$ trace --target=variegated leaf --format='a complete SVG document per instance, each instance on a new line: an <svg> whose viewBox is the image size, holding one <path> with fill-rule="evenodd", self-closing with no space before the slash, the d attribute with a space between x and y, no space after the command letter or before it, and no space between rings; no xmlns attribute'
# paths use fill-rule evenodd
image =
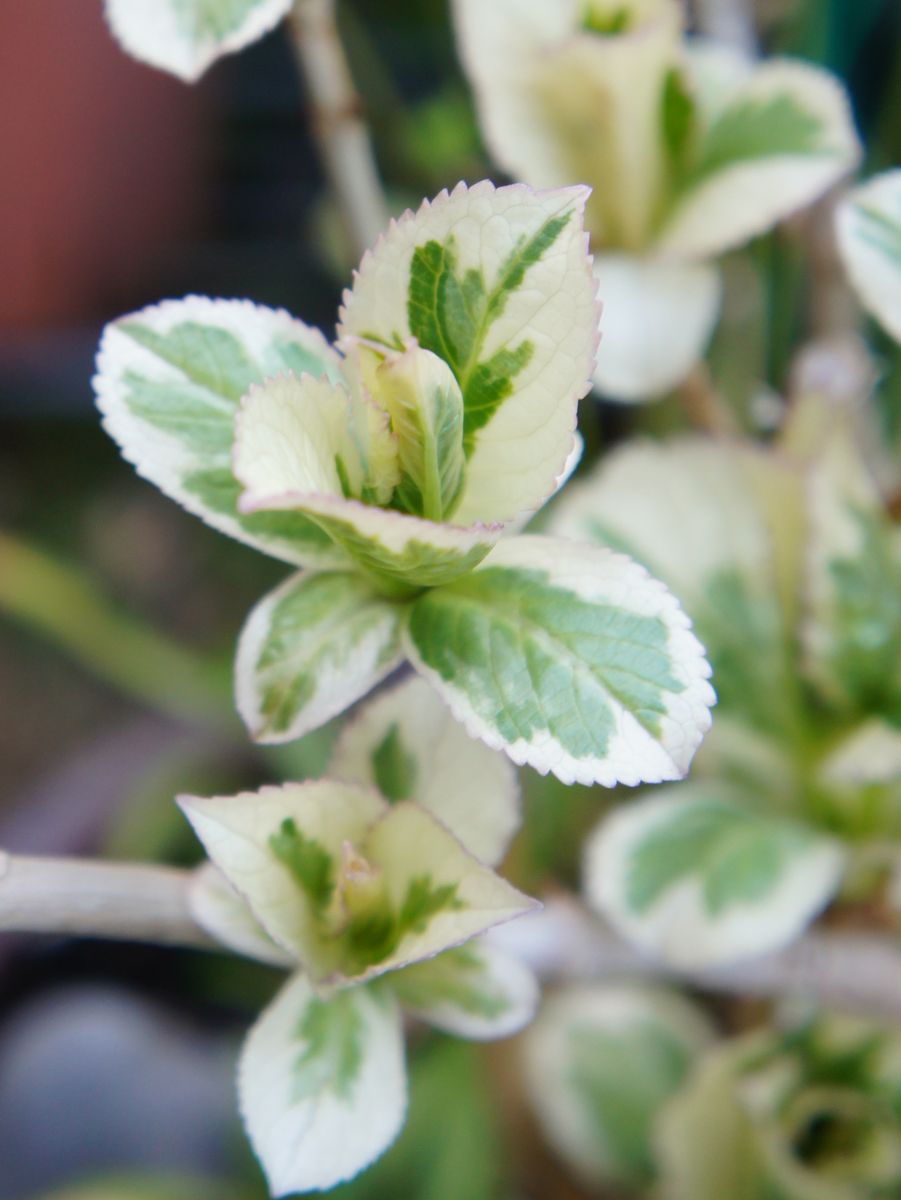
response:
<svg viewBox="0 0 901 1200"><path fill-rule="evenodd" d="M632 555L674 589L692 613L696 614L714 581L728 573L764 581L763 590L769 590L771 550L765 522L747 478L747 465L753 456L732 445L697 435L684 435L659 444L646 439L632 441L606 455L590 475L573 483L551 510L549 529L555 536L597 542Z"/></svg>
<svg viewBox="0 0 901 1200"><path fill-rule="evenodd" d="M351 429L350 398L345 390L320 379L275 379L249 392L236 425L233 471L244 488L238 507L247 517L289 518L311 522L350 558L390 591L439 585L472 569L487 553L502 532L500 525L464 528L378 507L343 494L346 488L353 495L361 491L368 472Z"/></svg>
<svg viewBox="0 0 901 1200"><path fill-rule="evenodd" d="M702 357L719 314L721 294L720 276L716 268L705 264L686 264L622 254L602 254L594 259L604 317L602 338L594 378L596 387L607 399L631 403L660 397L680 383Z"/></svg>
<svg viewBox="0 0 901 1200"><path fill-rule="evenodd" d="M656 251L684 259L715 255L746 242L817 199L857 165L861 152L846 94L837 80L826 72L800 61L769 59L724 94L722 106L715 113L707 112L669 214L655 242Z"/></svg>
<svg viewBox="0 0 901 1200"><path fill-rule="evenodd" d="M268 936L319 980L339 970L340 948L321 922L334 903L343 846L362 844L385 810L385 802L371 789L329 781L268 787L230 797L203 798L183 795L178 802L212 861L246 902L253 916Z"/></svg>
<svg viewBox="0 0 901 1200"><path fill-rule="evenodd" d="M401 935L389 954L366 967L364 978L430 957L449 948L459 946L481 932L536 908L536 903L476 860L430 813L407 801L393 805L385 816L374 826L363 847L368 860L382 873L391 907L397 915Z"/></svg>
<svg viewBox="0 0 901 1200"><path fill-rule="evenodd" d="M701 1010L677 994L648 987L611 984L596 987L572 986L551 994L523 1043L528 1095L551 1145L582 1178L594 1185L613 1182L634 1187L647 1186L655 1176L655 1130L661 1110L682 1085L695 1061L713 1039L713 1030Z"/></svg>
<svg viewBox="0 0 901 1200"><path fill-rule="evenodd" d="M262 930L301 964L317 986L328 987L364 980L457 946L484 930L533 908L535 904L467 853L456 839L426 811L406 802L391 807L373 790L330 780L211 799L181 797L180 804L213 861L245 900ZM244 937L240 929L231 938Z"/></svg>
<svg viewBox="0 0 901 1200"><path fill-rule="evenodd" d="M256 741L284 743L316 728L358 700L398 665L402 657L400 630L405 616L403 606L383 598L363 576L349 572L326 571L295 574L258 603L251 613L242 632L236 660L236 698L239 712Z"/></svg>
<svg viewBox="0 0 901 1200"><path fill-rule="evenodd" d="M346 293L339 331L345 339L362 339L398 352L412 337L450 366L463 395L466 478L454 518L461 523L504 521L537 508L552 491L573 446L577 401L588 389L597 341L598 314L581 218L587 192L581 187L538 193L522 185L499 188L485 181L468 188L463 184L399 219L364 258L351 291Z"/></svg>
<svg viewBox="0 0 901 1200"><path fill-rule="evenodd" d="M786 656L787 624L775 570L774 542L758 485L759 474L768 490L775 490L773 475L757 453L703 437L683 437L661 444L638 440L605 457L592 475L573 485L554 508L548 530L559 536L591 540L632 555L670 586L691 614L714 669L714 680L724 713L752 722L756 727L787 734L793 715L793 665ZM779 519L783 531L791 525L793 507L780 491Z"/></svg>
<svg viewBox="0 0 901 1200"><path fill-rule="evenodd" d="M377 394L390 419L391 429L397 442L398 472L397 499L402 509L439 522L452 514L463 486L465 461L463 436L464 408L462 392L449 365L431 351L412 345L400 353L387 358L376 370Z"/></svg>
<svg viewBox="0 0 901 1200"><path fill-rule="evenodd" d="M789 819L755 811L754 800L726 784L710 782L669 789L615 812L601 823L585 849L585 888L589 901L629 942L677 966L688 968L726 965L785 947L823 909L839 888L846 859L837 842Z"/></svg>
<svg viewBox="0 0 901 1200"><path fill-rule="evenodd" d="M245 302L190 297L179 301L169 301L125 317L107 326L101 342L94 385L105 427L140 474L212 526L277 557L301 565L345 562L347 557L320 528L302 514L290 512L241 513L238 509L240 486L232 473L231 453L239 401L252 385L285 371L338 377L341 362L319 333L284 313Z"/></svg>
<svg viewBox="0 0 901 1200"><path fill-rule="evenodd" d="M188 899L191 915L204 930L223 945L239 954L276 966L292 967L296 957L274 941L256 920L248 903L230 884L222 872L210 862L202 864L195 872L189 890Z"/></svg>
<svg viewBox="0 0 901 1200"><path fill-rule="evenodd" d="M391 977L391 987L403 1005L421 1019L460 1037L483 1040L507 1037L521 1030L533 1017L539 1001L539 988L533 973L517 959L482 939L476 940L396 972Z"/></svg>
<svg viewBox="0 0 901 1200"><path fill-rule="evenodd" d="M196 81L211 64L224 55L235 52L256 41L273 28L288 14L293 0L105 0L107 18L113 33L124 49L137 59L175 75L188 83Z"/></svg>
<svg viewBox="0 0 901 1200"><path fill-rule="evenodd" d="M849 277L864 306L897 341L901 341L901 170L896 169L879 175L854 190L841 202L836 215L838 244Z"/></svg>
<svg viewBox="0 0 901 1200"><path fill-rule="evenodd" d="M540 187L554 187L578 178L594 188L586 209L586 222L596 244L638 250L649 241L668 173L667 148L660 129L661 99L668 76L677 60L683 16L676 0L632 0L614 5L592 5L573 0L550 4L537 0L496 0L489 9L474 0L455 0L454 9L461 57L474 88L484 137L495 161L513 176Z"/></svg>
<svg viewBox="0 0 901 1200"><path fill-rule="evenodd" d="M329 776L375 787L391 803L413 799L447 826L471 853L490 866L499 863L519 823L518 786L513 764L469 736L426 681L413 678L369 701L343 729L328 767Z"/></svg>
<svg viewBox="0 0 901 1200"><path fill-rule="evenodd" d="M389 993L365 988L347 989L325 1000L316 996L304 975L297 975L286 985L252 1028L241 1054L238 1077L240 1108L248 1136L266 1175L273 1197L329 1188L357 1174L388 1148L401 1129L406 1111L406 1084L402 1027L397 1003Z"/></svg>
<svg viewBox="0 0 901 1200"><path fill-rule="evenodd" d="M831 700L863 712L880 713L896 723L901 722L901 529L890 520L848 420L837 419L807 476L808 527L806 615L802 630L808 671Z"/></svg>
<svg viewBox="0 0 901 1200"><path fill-rule="evenodd" d="M421 596L411 606L406 638L410 659L434 685L469 732L516 761L556 775L564 782L634 783L677 778L684 774L710 719L708 710L714 699L704 654L676 600L638 564L608 550L539 537L519 537L500 543L488 561L465 579Z"/></svg>

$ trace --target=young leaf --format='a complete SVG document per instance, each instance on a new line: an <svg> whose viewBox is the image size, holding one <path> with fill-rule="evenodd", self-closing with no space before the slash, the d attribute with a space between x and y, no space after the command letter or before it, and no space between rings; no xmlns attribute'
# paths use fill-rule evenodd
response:
<svg viewBox="0 0 901 1200"><path fill-rule="evenodd" d="M389 994L364 988L347 989L325 1000L317 998L304 975L297 975L285 986L252 1029L241 1055L238 1077L240 1107L248 1136L265 1172L274 1198L301 1191L326 1189L357 1174L388 1147L401 1129L407 1104L402 1028L397 1004Z"/></svg>
<svg viewBox="0 0 901 1200"><path fill-rule="evenodd" d="M254 917L249 905L229 883L221 871L209 861L195 870L189 891L189 903L191 915L203 929L219 942L235 952L275 966L289 967L294 965L295 957L273 941Z"/></svg>
<svg viewBox="0 0 901 1200"><path fill-rule="evenodd" d="M352 291L346 293L339 331L345 338L360 338L401 350L411 337L450 366L463 396L465 441L468 458L465 484L454 516L461 523L508 520L521 512L535 510L552 491L572 448L577 402L587 392L597 339L598 312L580 218L586 194L580 187L539 194L521 184L499 189L485 181L468 189L462 184L400 219L363 260Z"/></svg>
<svg viewBox="0 0 901 1200"><path fill-rule="evenodd" d="M386 359L376 371L379 401L387 411L396 441L400 477L397 488L397 499L403 510L438 522L451 515L459 495L464 476L463 424L464 418L463 397L453 372L441 358L427 350L412 345L401 354Z"/></svg>
<svg viewBox="0 0 901 1200"><path fill-rule="evenodd" d="M361 844L385 810L384 802L371 790L329 781L262 788L259 792L207 799L185 795L178 801L211 859L243 899L266 934L319 979L337 971L340 951L334 939L325 938L319 923L323 897L322 860L328 859L326 880L336 880L344 843ZM211 930L221 939L220 929ZM236 930L231 940L242 935Z"/></svg>
<svg viewBox="0 0 901 1200"><path fill-rule="evenodd" d="M669 154L662 127L661 101L667 77L678 60L683 13L676 0L648 0L605 7L602 21L590 21L586 32L587 6L579 3L541 4L531 0L499 0L487 11L474 0L455 0L454 8L461 58L475 90L483 133L495 161L511 175L541 187L552 187L573 179L583 180L594 188L585 214L593 238L600 243L639 251L650 238L669 169Z"/></svg>
<svg viewBox="0 0 901 1200"><path fill-rule="evenodd" d="M817 199L857 164L861 152L845 92L831 75L806 63L769 59L737 85L728 88L715 115L707 111L707 124L699 139L694 160L654 246L666 254L689 259L716 255L743 243Z"/></svg>
<svg viewBox="0 0 901 1200"><path fill-rule="evenodd" d="M338 377L339 359L319 333L285 313L244 302L189 297L179 301L169 301L117 320L106 328L100 345L94 387L105 427L140 474L212 526L271 555L296 564L339 564L348 558L324 532L299 512L247 514L237 511L240 486L232 474L231 451L239 402L252 384L286 371Z"/></svg>
<svg viewBox="0 0 901 1200"><path fill-rule="evenodd" d="M385 463L380 460L376 477L353 427L355 417L366 417L343 388L307 377L271 380L249 391L237 421L233 458L235 475L244 487L238 506L243 514L295 514L314 523L366 571L392 588L433 586L470 569L481 560L500 535L500 527L473 526L467 529L377 507L357 499L384 483ZM410 475L401 473L399 460L390 467L389 495L396 482L409 488ZM407 444L404 472L411 466L412 448ZM455 489L452 470L445 483Z"/></svg>
<svg viewBox="0 0 901 1200"><path fill-rule="evenodd" d="M775 1181L766 1179L760 1149L755 1143L752 1112L744 1102L740 1088L742 1066L747 1063L772 1061L772 1039L765 1034L753 1034L713 1049L699 1065L689 1083L662 1114L658 1142L662 1182L661 1194L667 1200L719 1200L727 1196L746 1196L751 1200L766 1196ZM823 1192L819 1186L815 1192L796 1193L778 1188L774 1194L790 1200L812 1200Z"/></svg>
<svg viewBox="0 0 901 1200"><path fill-rule="evenodd" d="M175 75L186 82L195 82L212 63L224 55L235 52L256 41L278 24L291 9L291 0L105 0L107 18L114 35L126 51L137 59Z"/></svg>
<svg viewBox="0 0 901 1200"><path fill-rule="evenodd" d="M843 873L844 855L837 843L787 818L760 814L754 808L754 799L725 784L706 783L670 789L618 811L603 821L585 849L585 886L588 899L632 943L680 967L722 966L782 948L794 939L836 893Z"/></svg>
<svg viewBox="0 0 901 1200"><path fill-rule="evenodd" d="M450 829L475 857L492 867L500 861L519 823L518 788L515 770L511 763L468 735L426 681L411 678L366 704L342 730L327 772L336 778L373 786L390 802L414 800Z"/></svg>
<svg viewBox="0 0 901 1200"><path fill-rule="evenodd" d="M265 510L268 500L290 493L296 496L301 510L303 497L308 494L342 497L347 486L353 495L360 495L364 481L364 468L361 453L351 433L350 398L344 387L309 375L298 378L293 375L271 379L250 387L241 404L235 424L232 463L235 476L244 488L238 507L242 512Z"/></svg>
<svg viewBox="0 0 901 1200"><path fill-rule="evenodd" d="M543 773L551 771L565 783L633 783L677 778L683 775L710 720L708 709L714 699L703 654L674 598L638 565L610 551L538 537L521 537L500 543L488 563L464 579L421 596L411 607L407 635L408 653L416 668L431 681L472 735Z"/></svg>
<svg viewBox="0 0 901 1200"><path fill-rule="evenodd" d="M407 801L394 805L372 830L364 845L367 859L381 871L392 910L397 916L398 936L387 955L367 965L366 977L423 959L460 944L491 927L511 919L535 907L535 903L476 860L432 815Z"/></svg>
<svg viewBox="0 0 901 1200"><path fill-rule="evenodd" d="M636 402L662 395L677 385L703 355L719 313L722 285L717 269L706 264L678 263L613 253L596 256L595 266L603 312L603 337L594 376L595 385L609 399L626 402Z"/></svg>
<svg viewBox="0 0 901 1200"><path fill-rule="evenodd" d="M784 1031L764 1030L730 1040L710 1051L662 1115L657 1143L661 1166L661 1200L718 1200L725 1196L793 1200L847 1200L894 1195L901 1184L901 1167L894 1102L899 1085L898 1040L890 1027L847 1017L833 1017L816 1023L792 1021Z"/></svg>
<svg viewBox="0 0 901 1200"><path fill-rule="evenodd" d="M839 248L847 271L863 305L897 341L901 342L901 170L893 170L877 176L851 192L841 203L836 213L836 227Z"/></svg>
<svg viewBox="0 0 901 1200"><path fill-rule="evenodd" d="M654 1178L654 1134L660 1112L681 1086L691 1067L713 1038L713 1032L702 1011L678 995L660 989L623 985L570 987L551 996L523 1042L528 1094L550 1143L583 1179L594 1185L613 1182L634 1187L646 1187Z"/></svg>
<svg viewBox="0 0 901 1200"><path fill-rule="evenodd" d="M364 577L357 574L329 571L293 575L256 605L246 622L238 647L236 666L236 696L239 712L256 741L287 742L323 724L365 694L397 666L402 656L400 637L403 608L381 597Z"/></svg>
<svg viewBox="0 0 901 1200"><path fill-rule="evenodd" d="M539 999L539 988L534 976L520 961L482 939L476 940L394 973L391 977L391 987L403 1005L421 1019L458 1036L472 1039L487 1040L509 1036L523 1028L533 1018Z"/></svg>
<svg viewBox="0 0 901 1200"><path fill-rule="evenodd" d="M435 586L469 570L481 560L501 534L501 526L464 528L381 508L359 501L370 481L370 468L352 431L353 406L345 390L318 379L272 379L248 394L235 428L234 471L244 488L239 503L241 513L269 519L290 516L311 523L334 544L335 552L351 559L390 590ZM402 482L398 463L394 464L390 480ZM375 488L385 479L371 479Z"/></svg>

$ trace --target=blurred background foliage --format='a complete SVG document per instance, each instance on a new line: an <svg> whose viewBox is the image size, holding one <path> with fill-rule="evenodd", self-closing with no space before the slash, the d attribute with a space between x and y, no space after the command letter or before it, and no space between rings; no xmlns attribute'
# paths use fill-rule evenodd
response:
<svg viewBox="0 0 901 1200"><path fill-rule="evenodd" d="M127 59L108 37L98 0L33 0L0 6L0 137L5 167L0 203L0 846L36 853L99 853L190 863L197 850L171 799L176 790L221 791L321 770L333 729L275 751L251 748L230 704L230 666L235 637L250 604L281 577L285 568L207 529L136 478L101 429L91 398L92 357L104 321L165 297L197 292L278 304L330 332L349 267L310 138L302 89L281 32L220 63L193 89ZM0 951L0 1196L88 1200L252 1200L264 1193L238 1131L229 1072L237 1037L278 983L274 972L232 958L131 946L5 939ZM412 1094L408 1129L379 1166L335 1194L345 1200L580 1196L542 1147L524 1113L510 1046L475 1048L416 1031L411 1046ZM371 126L391 206L396 211L458 181L492 176L455 54L446 0L341 0L342 33ZM811 241L793 222L728 259L726 311L708 359L713 376L745 428L761 433L760 388L784 389L794 351L811 329ZM758 25L765 51L801 55L834 69L847 83L868 152L867 172L901 161L901 7L896 0L758 0ZM526 777L526 822L507 866L526 889L576 882L580 841L610 796ZM685 424L683 408L669 399L641 410L582 404L587 467L606 446L639 429L662 432ZM873 328L880 412L893 443L901 445L901 353Z"/></svg>

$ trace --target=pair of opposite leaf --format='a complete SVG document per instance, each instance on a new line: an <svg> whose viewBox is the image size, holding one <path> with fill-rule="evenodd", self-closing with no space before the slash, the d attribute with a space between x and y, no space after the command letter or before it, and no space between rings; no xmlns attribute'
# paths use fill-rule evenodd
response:
<svg viewBox="0 0 901 1200"><path fill-rule="evenodd" d="M777 445L767 450L687 436L663 444L633 443L615 453L563 498L549 526L558 535L589 538L632 554L673 587L691 615L713 663L719 698L718 718L695 764L693 781L625 805L603 821L586 848L585 870L588 899L633 943L682 967L722 965L785 946L842 890L863 897L887 885L890 899L898 894L901 852L901 531L887 504L898 468L889 461L872 464L863 447L879 444L868 420L853 360L829 348L811 353ZM842 394L843 378L856 394Z"/></svg>
<svg viewBox="0 0 901 1200"><path fill-rule="evenodd" d="M474 90L485 141L496 163L516 178L542 188L581 180L594 188L586 214L605 313L604 346L594 378L600 390L613 399L635 401L659 395L678 384L702 355L719 313L721 284L715 259L771 229L777 222L814 202L856 166L861 154L847 100L839 83L824 70L787 58L756 62L725 46L683 36L684 4L669 0L453 0L461 56Z"/></svg>
<svg viewBox="0 0 901 1200"><path fill-rule="evenodd" d="M538 1000L537 982L520 963L475 935L529 910L534 904L484 864L498 864L518 823L516 775L511 764L467 736L424 682L414 679L380 695L343 729L325 779L223 798L182 797L180 803L214 864L200 869L190 898L194 916L208 932L235 951L293 970L292 976L251 1030L241 1055L237 1080L244 1124L275 1195L330 1187L362 1170L393 1141L403 1123L406 1106L402 1010L465 1038L506 1037L530 1020Z"/></svg>
<svg viewBox="0 0 901 1200"><path fill-rule="evenodd" d="M660 781L683 775L709 721L709 669L677 601L643 568L612 550L517 534L522 522L556 490L577 457L576 408L589 383L597 339L595 288L581 220L585 188L545 192L482 183L445 193L394 223L364 259L342 306L336 346L289 315L246 303L189 298L148 309L110 325L103 336L95 385L105 426L140 473L213 526L303 569L257 605L243 632L237 658L237 706L255 737L268 742L296 738L343 711L407 659L434 687L471 734L514 759L572 783Z"/></svg>
<svg viewBox="0 0 901 1200"><path fill-rule="evenodd" d="M897 1109L901 1080L901 1043L896 1030L867 1021L831 1016L815 1020L801 1013L749 1034L720 1040L705 1011L677 994L648 986L569 987L551 995L522 1042L527 1090L549 1142L571 1168L592 1186L615 1184L658 1200L866 1200L897 1195L901 1184L901 1150L897 1130Z"/></svg>

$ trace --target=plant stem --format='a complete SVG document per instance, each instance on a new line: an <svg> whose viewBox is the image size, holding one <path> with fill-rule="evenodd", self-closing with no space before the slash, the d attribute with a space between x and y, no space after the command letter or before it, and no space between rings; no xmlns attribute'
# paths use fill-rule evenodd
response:
<svg viewBox="0 0 901 1200"><path fill-rule="evenodd" d="M489 935L523 960L543 979L599 981L615 977L666 978L712 992L768 998L799 996L814 1000L820 1005L881 1019L897 1020L901 1015L901 955L896 938L883 935L812 931L803 936L785 950L728 968L680 970L648 958L631 949L597 918L592 917L570 898L551 899L542 911L506 925Z"/></svg>
<svg viewBox="0 0 901 1200"><path fill-rule="evenodd" d="M826 1006L883 1019L901 1018L901 956L895 939L883 935L810 932L784 951L724 970L677 970L639 955L570 898L552 899L542 911L493 930L488 937L527 963L544 980L601 981L617 977L665 978L713 992L763 997L804 996ZM216 945L192 916L189 899L192 872L166 867L72 859L13 856L0 851L0 931L122 939L209 949Z"/></svg>
<svg viewBox="0 0 901 1200"><path fill-rule="evenodd" d="M752 3L748 0L695 0L695 10L698 28L703 35L753 57L757 55L758 50Z"/></svg>
<svg viewBox="0 0 901 1200"><path fill-rule="evenodd" d="M50 639L103 678L133 697L177 718L223 725L230 715L227 674L114 607L89 577L22 541L0 531L0 610Z"/></svg>
<svg viewBox="0 0 901 1200"><path fill-rule="evenodd" d="M62 858L14 856L0 851L0 931L85 936L210 948L215 944L191 916L188 900L189 872L165 867Z"/></svg>
<svg viewBox="0 0 901 1200"><path fill-rule="evenodd" d="M304 77L311 102L311 123L329 180L335 195L348 238L356 257L361 257L387 225L387 213L369 135L361 114L362 106L354 87L337 29L335 13L336 0L295 0L290 22L294 51Z"/></svg>
<svg viewBox="0 0 901 1200"><path fill-rule="evenodd" d="M713 384L709 370L705 363L698 363L678 387L677 396L685 414L693 428L718 436L738 435L741 431L738 421L726 405Z"/></svg>

